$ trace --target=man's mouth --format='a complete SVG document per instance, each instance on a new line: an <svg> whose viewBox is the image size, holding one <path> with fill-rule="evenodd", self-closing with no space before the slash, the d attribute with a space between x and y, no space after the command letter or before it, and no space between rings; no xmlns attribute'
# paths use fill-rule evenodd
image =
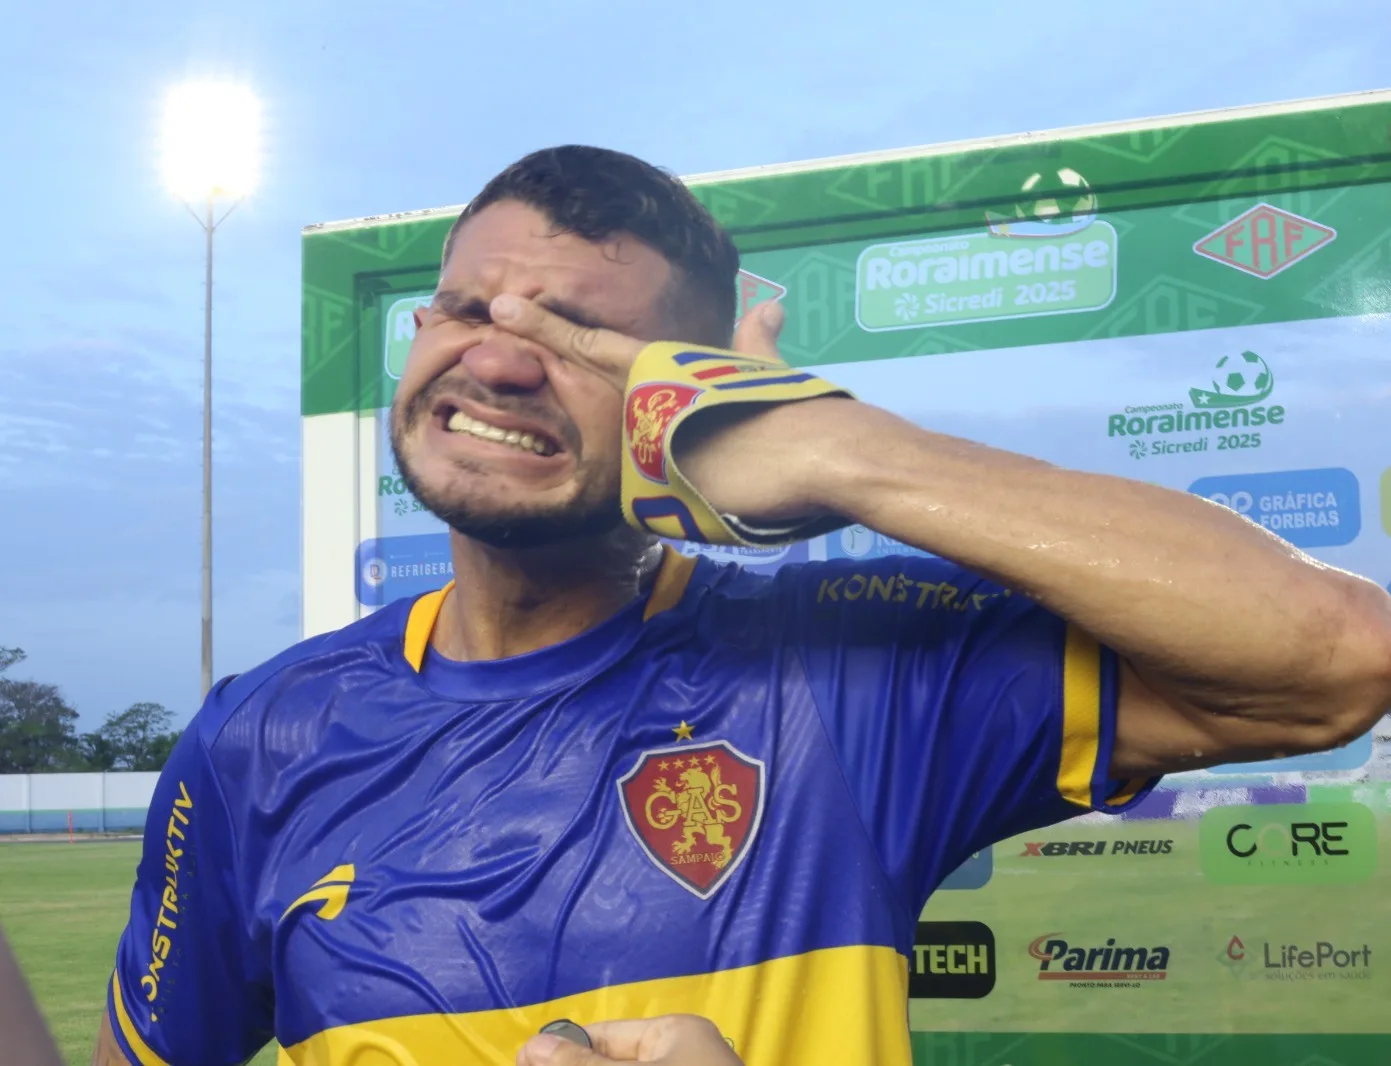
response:
<svg viewBox="0 0 1391 1066"><path fill-rule="evenodd" d="M555 454L560 450L554 441L538 432L503 428L473 417L456 409L447 415L446 426L450 432L470 435L496 443L511 446L525 452L530 452L543 457Z"/></svg>

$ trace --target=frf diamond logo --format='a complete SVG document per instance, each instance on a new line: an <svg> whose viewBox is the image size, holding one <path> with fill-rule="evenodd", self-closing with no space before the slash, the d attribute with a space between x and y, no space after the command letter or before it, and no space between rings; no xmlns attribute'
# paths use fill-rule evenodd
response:
<svg viewBox="0 0 1391 1066"><path fill-rule="evenodd" d="M742 268L738 273L736 284L737 288L737 301L736 322L740 320L756 305L772 300L781 300L789 290L776 282L753 273Z"/></svg>
<svg viewBox="0 0 1391 1066"><path fill-rule="evenodd" d="M1262 202L1196 242L1192 248L1196 253L1262 279L1270 279L1336 238L1334 229Z"/></svg>

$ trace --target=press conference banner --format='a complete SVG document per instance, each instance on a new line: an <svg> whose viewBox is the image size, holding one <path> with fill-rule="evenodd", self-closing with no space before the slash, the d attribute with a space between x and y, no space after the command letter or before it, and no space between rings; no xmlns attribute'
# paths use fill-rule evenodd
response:
<svg viewBox="0 0 1391 1066"><path fill-rule="evenodd" d="M741 245L740 310L771 298L785 305L784 355L921 425L1079 469L1127 476L1197 494L1236 511L1318 558L1391 584L1391 143L1391 100L1385 96L978 147L692 184ZM1358 1066L1391 1061L1391 878L1383 859L1391 832L1387 723L1335 752L1178 775L1125 818L1090 815L995 846L963 864L926 906L910 966L910 1016L917 1062L945 1066L1036 1066L1118 1061L1177 1064ZM352 417L363 444L322 476L355 485L354 540L336 578L359 614L440 585L451 576L445 529L408 493L391 458L385 415L414 332L412 311L429 298L450 211L305 234L305 424ZM782 550L703 550L758 570L824 558L866 559L911 550L859 526ZM850 600L873 593L852 576L825 594Z"/></svg>

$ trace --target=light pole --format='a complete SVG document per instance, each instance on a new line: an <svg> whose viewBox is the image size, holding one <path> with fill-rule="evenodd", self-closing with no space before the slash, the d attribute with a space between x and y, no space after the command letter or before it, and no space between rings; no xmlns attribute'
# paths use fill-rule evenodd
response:
<svg viewBox="0 0 1391 1066"><path fill-rule="evenodd" d="M212 577L212 332L214 232L254 187L259 135L259 108L255 97L243 87L218 83L196 83L177 87L168 96L164 118L163 160L166 179L171 189L184 203L205 233L205 295L203 376L202 491L202 566L201 570L202 638L201 693L206 697L213 680ZM229 205L219 218L217 214L219 200Z"/></svg>

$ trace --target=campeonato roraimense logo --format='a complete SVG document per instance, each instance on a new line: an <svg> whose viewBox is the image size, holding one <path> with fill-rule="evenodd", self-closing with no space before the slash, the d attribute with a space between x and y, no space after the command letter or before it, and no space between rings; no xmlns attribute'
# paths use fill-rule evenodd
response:
<svg viewBox="0 0 1391 1066"><path fill-rule="evenodd" d="M918 329L949 324L1092 311L1109 305L1115 294L1119 238L1113 226L1097 217L1097 199L1076 169L1062 167L1027 174L1014 201L1001 210L986 210L986 230L870 244L861 252L856 267L856 322L866 332Z"/></svg>
<svg viewBox="0 0 1391 1066"><path fill-rule="evenodd" d="M1209 378L1190 387L1186 401L1129 406L1107 416L1107 436L1127 440L1129 455L1138 460L1159 456L1210 451L1255 449L1262 446L1262 433L1283 425L1287 411L1282 405L1268 403L1276 387L1276 374L1260 354L1250 349L1221 355L1214 364Z"/></svg>
<svg viewBox="0 0 1391 1066"><path fill-rule="evenodd" d="M434 294L418 294L398 298L385 310L384 317L383 371L391 380L399 380L404 370L411 344L416 332L414 313L418 308L429 306Z"/></svg>

